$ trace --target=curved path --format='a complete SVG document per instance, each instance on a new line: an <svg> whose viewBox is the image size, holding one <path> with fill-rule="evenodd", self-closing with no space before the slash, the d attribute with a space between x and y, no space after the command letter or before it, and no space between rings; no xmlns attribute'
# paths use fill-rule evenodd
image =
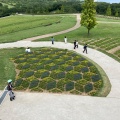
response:
<svg viewBox="0 0 120 120"><path fill-rule="evenodd" d="M97 64L101 66L108 76L112 85L111 91L107 97L106 98L100 97L79 96L75 95L52 94L46 93L33 93L21 92L17 92L17 97L15 101L11 102L9 100L9 96L7 96L0 107L0 118L1 120L5 120L9 118L9 120L120 120L120 113L119 115L120 107L120 63L119 63L113 59L106 55L100 52L90 48L88 48L88 54L82 54L83 46L79 45L79 48L75 50L78 53L84 55L89 58L96 62ZM19 42L12 43L0 44L0 48L22 47L27 47L25 46L34 47L54 47L66 49L73 50L73 46L70 42L66 44L61 42L57 42L53 45L49 42L41 42L21 41L17 41Z"/></svg>

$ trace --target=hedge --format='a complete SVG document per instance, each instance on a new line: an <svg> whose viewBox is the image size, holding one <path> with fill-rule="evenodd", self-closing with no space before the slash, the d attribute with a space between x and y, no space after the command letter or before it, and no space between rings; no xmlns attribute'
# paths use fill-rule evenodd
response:
<svg viewBox="0 0 120 120"><path fill-rule="evenodd" d="M92 83L89 83L85 85L85 92L87 93L93 90L93 87Z"/></svg>
<svg viewBox="0 0 120 120"><path fill-rule="evenodd" d="M30 88L34 88L38 86L39 82L39 80L34 80L32 81L31 82L29 88L32 89Z"/></svg>
<svg viewBox="0 0 120 120"><path fill-rule="evenodd" d="M48 90L52 89L56 87L56 81L50 81L52 82L48 82L47 85L47 90Z"/></svg>
<svg viewBox="0 0 120 120"><path fill-rule="evenodd" d="M70 82L66 84L66 89L65 87L66 91L70 91L70 90L74 89L74 82Z"/></svg>
<svg viewBox="0 0 120 120"><path fill-rule="evenodd" d="M15 87L16 87L20 86L23 80L24 79L17 79L15 83Z"/></svg>

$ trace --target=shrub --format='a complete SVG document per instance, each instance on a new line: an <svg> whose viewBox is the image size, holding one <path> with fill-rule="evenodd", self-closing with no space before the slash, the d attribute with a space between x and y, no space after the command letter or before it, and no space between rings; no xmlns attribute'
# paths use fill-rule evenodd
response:
<svg viewBox="0 0 120 120"><path fill-rule="evenodd" d="M26 89L29 85L29 82L25 80L24 79L21 85L22 87Z"/></svg>
<svg viewBox="0 0 120 120"><path fill-rule="evenodd" d="M89 93L88 94L92 96L96 96L97 94L97 92L96 91L92 91Z"/></svg>
<svg viewBox="0 0 120 120"><path fill-rule="evenodd" d="M21 70L23 65L22 64L18 64L16 68L20 70Z"/></svg>
<svg viewBox="0 0 120 120"><path fill-rule="evenodd" d="M94 88L97 90L101 88L103 84L102 81L98 81L94 83Z"/></svg>
<svg viewBox="0 0 120 120"><path fill-rule="evenodd" d="M74 76L73 80L76 80L74 81L82 79L82 74L78 73L75 73Z"/></svg>
<svg viewBox="0 0 120 120"><path fill-rule="evenodd" d="M41 76L41 72L40 71L36 71L38 72L35 72L34 76L38 78L42 77Z"/></svg>
<svg viewBox="0 0 120 120"><path fill-rule="evenodd" d="M15 87L16 87L20 86L23 80L21 79L17 79L15 83Z"/></svg>
<svg viewBox="0 0 120 120"><path fill-rule="evenodd" d="M36 68L37 70L44 69L44 65L42 63L40 66L39 64Z"/></svg>
<svg viewBox="0 0 120 120"><path fill-rule="evenodd" d="M75 83L77 83L83 86L87 84L89 82L87 80L83 79L79 80Z"/></svg>
<svg viewBox="0 0 120 120"><path fill-rule="evenodd" d="M75 94L79 94L81 93L77 90L71 90L70 93Z"/></svg>
<svg viewBox="0 0 120 120"><path fill-rule="evenodd" d="M86 66L80 65L76 66L75 65L74 70L80 72L82 71L80 70Z"/></svg>
<svg viewBox="0 0 120 120"><path fill-rule="evenodd" d="M26 78L30 77L30 76L34 75L34 71L29 71L25 73L24 76Z"/></svg>
<svg viewBox="0 0 120 120"><path fill-rule="evenodd" d="M46 77L45 79L44 77L42 81L40 81L39 87L43 89L46 89L47 85L47 83L53 81L54 79L50 77Z"/></svg>
<svg viewBox="0 0 120 120"><path fill-rule="evenodd" d="M26 65L22 66L22 69L26 69L30 68L30 65L28 64L24 64Z"/></svg>
<svg viewBox="0 0 120 120"><path fill-rule="evenodd" d="M51 66L50 70L53 71L51 70L55 70L59 68L59 66L57 65L53 65L55 66Z"/></svg>
<svg viewBox="0 0 120 120"><path fill-rule="evenodd" d="M66 79L62 79L58 81L57 84L57 88L63 91L64 91L64 88L66 83Z"/></svg>
<svg viewBox="0 0 120 120"><path fill-rule="evenodd" d="M33 80L30 84L29 89L34 88L38 86L39 80Z"/></svg>
<svg viewBox="0 0 120 120"><path fill-rule="evenodd" d="M92 77L92 81L95 82L96 82L100 80L100 76L98 75L93 75Z"/></svg>
<svg viewBox="0 0 120 120"><path fill-rule="evenodd" d="M94 66L90 66L90 72L97 73L98 73L98 71L96 67Z"/></svg>
<svg viewBox="0 0 120 120"><path fill-rule="evenodd" d="M89 81L91 81L91 78L94 74L95 73L87 72L83 74L83 78Z"/></svg>
<svg viewBox="0 0 120 120"><path fill-rule="evenodd" d="M47 85L47 90L48 90L52 89L56 87L56 81L50 81L52 82L48 82Z"/></svg>
<svg viewBox="0 0 120 120"><path fill-rule="evenodd" d="M84 66L87 66L88 65L88 61L86 60L85 60L80 63L80 64Z"/></svg>
<svg viewBox="0 0 120 120"><path fill-rule="evenodd" d="M52 71L50 75L50 77L55 78L53 79L57 79L57 75L56 71Z"/></svg>
<svg viewBox="0 0 120 120"><path fill-rule="evenodd" d="M76 61L75 63L74 61L72 65L75 66L79 65L80 63Z"/></svg>
<svg viewBox="0 0 120 120"><path fill-rule="evenodd" d="M74 82L70 82L66 84L66 91L70 91L70 90L74 89Z"/></svg>
<svg viewBox="0 0 120 120"><path fill-rule="evenodd" d="M81 68L82 73L87 72L89 71L88 67L85 67Z"/></svg>
<svg viewBox="0 0 120 120"><path fill-rule="evenodd" d="M65 78L65 73L63 72L59 72L57 75L57 77L58 79Z"/></svg>
<svg viewBox="0 0 120 120"><path fill-rule="evenodd" d="M67 73L66 76L67 79L74 80L74 76L73 71L72 73L71 71Z"/></svg>
<svg viewBox="0 0 120 120"><path fill-rule="evenodd" d="M46 71L41 74L41 78L43 78L48 77L50 73L48 72L50 71Z"/></svg>
<svg viewBox="0 0 120 120"><path fill-rule="evenodd" d="M93 64L89 62L88 63L88 67L93 66Z"/></svg>
<svg viewBox="0 0 120 120"><path fill-rule="evenodd" d="M71 66L67 66L65 70L68 71L74 70L73 69L73 67Z"/></svg>
<svg viewBox="0 0 120 120"><path fill-rule="evenodd" d="M84 88L83 85L81 85L80 81L77 81L75 84L75 89L81 92L84 92Z"/></svg>
<svg viewBox="0 0 120 120"><path fill-rule="evenodd" d="M83 61L86 59L82 57L78 60Z"/></svg>
<svg viewBox="0 0 120 120"><path fill-rule="evenodd" d="M25 79L28 81L32 81L38 78L34 77L36 76L32 76Z"/></svg>
<svg viewBox="0 0 120 120"><path fill-rule="evenodd" d="M93 85L91 83L87 83L85 86L85 92L87 93L93 90Z"/></svg>
<svg viewBox="0 0 120 120"><path fill-rule="evenodd" d="M54 88L51 90L50 91L50 92L55 93L62 93L62 91L60 89Z"/></svg>
<svg viewBox="0 0 120 120"><path fill-rule="evenodd" d="M37 87L33 88L30 90L33 91L43 92L43 90L41 88Z"/></svg>

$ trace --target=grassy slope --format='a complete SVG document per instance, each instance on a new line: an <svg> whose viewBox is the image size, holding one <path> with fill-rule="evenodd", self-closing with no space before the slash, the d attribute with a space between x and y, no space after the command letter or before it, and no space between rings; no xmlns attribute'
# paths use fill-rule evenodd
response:
<svg viewBox="0 0 120 120"><path fill-rule="evenodd" d="M22 48L18 48L20 49L15 50L17 49L6 49L0 50L0 66L1 64L0 69L0 89L2 89L6 86L8 78L9 79L13 79L14 81L16 73L15 70L13 62L10 61L10 57L11 58L15 56L20 53L23 53L24 51L24 49Z"/></svg>
<svg viewBox="0 0 120 120"><path fill-rule="evenodd" d="M49 26L34 26L36 27L25 29L27 28L20 29L20 30L15 32L7 33L7 30L6 33L7 34L1 35L0 39L0 43L5 42L11 42L24 39L27 38L40 35L51 33L60 31L70 28L74 26L76 22L76 16L65 15L63 15L63 17L61 21L61 22L56 24L56 23L53 24ZM11 22L11 21L7 20L11 18L7 18L5 19L4 17L3 22L4 24L7 21ZM13 23L10 23L9 28L8 26L9 30L11 26L12 27L14 22L14 20ZM31 17L29 15L29 21ZM17 23L20 25L21 27L21 23ZM49 21L50 17L47 22L49 23ZM31 23L28 25L31 26ZM45 19L47 16L44 17L44 18ZM27 15L26 17L28 17ZM38 17L37 15L36 17ZM66 16L65 18L64 16L65 16ZM1 18L0 20L1 22ZM27 25L27 22L26 23Z"/></svg>

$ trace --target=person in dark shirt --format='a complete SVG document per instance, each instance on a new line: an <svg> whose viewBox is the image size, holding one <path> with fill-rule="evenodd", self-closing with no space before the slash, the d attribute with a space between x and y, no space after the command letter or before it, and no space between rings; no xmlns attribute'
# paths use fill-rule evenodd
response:
<svg viewBox="0 0 120 120"><path fill-rule="evenodd" d="M87 47L88 47L86 43L83 48L84 48L83 53L86 52L87 55Z"/></svg>
<svg viewBox="0 0 120 120"><path fill-rule="evenodd" d="M9 82L7 86L7 90L9 91L10 101L14 100L15 98L15 96L12 90L13 87L11 82Z"/></svg>
<svg viewBox="0 0 120 120"><path fill-rule="evenodd" d="M76 47L76 39L74 42L74 50Z"/></svg>

